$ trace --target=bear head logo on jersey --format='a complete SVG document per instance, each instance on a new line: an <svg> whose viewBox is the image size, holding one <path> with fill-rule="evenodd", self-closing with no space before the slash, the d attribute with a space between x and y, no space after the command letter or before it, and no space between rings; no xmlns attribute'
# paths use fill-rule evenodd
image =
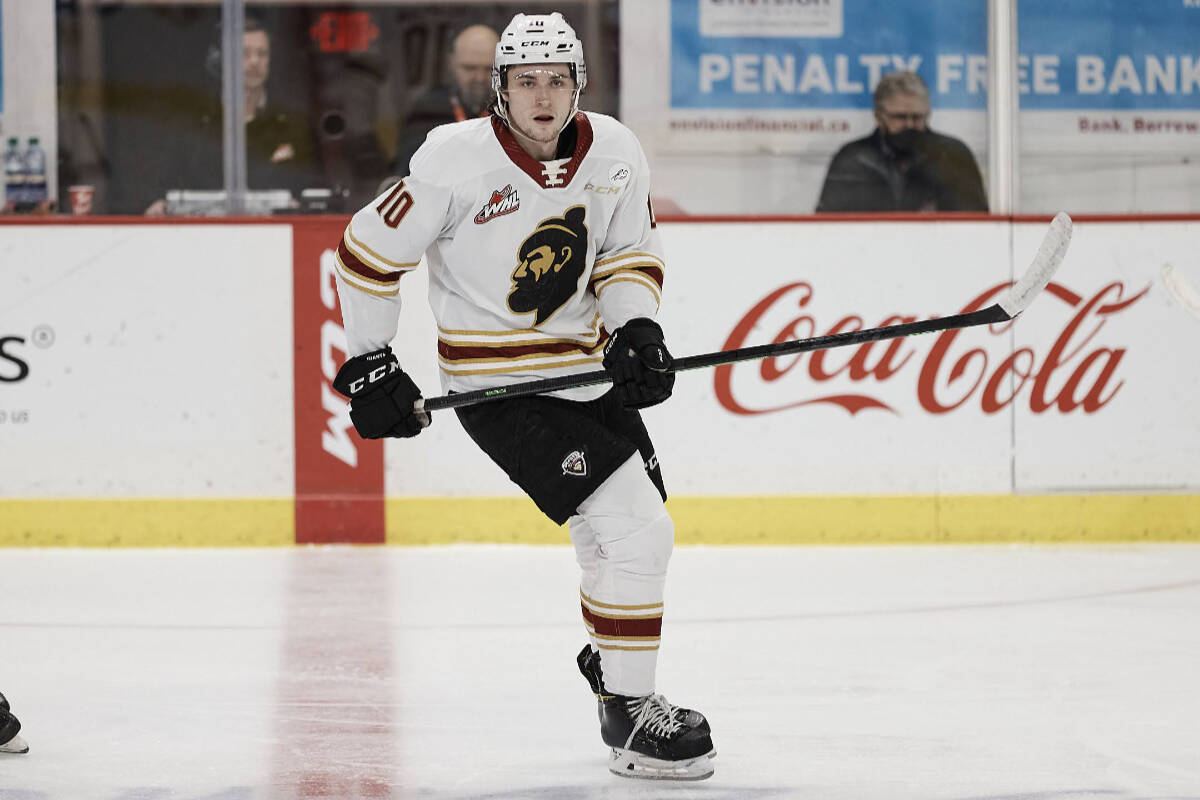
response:
<svg viewBox="0 0 1200 800"><path fill-rule="evenodd" d="M508 307L516 313L536 312L535 325L543 323L568 301L577 291L579 279L585 270L588 245L588 230L585 224L586 208L582 205L570 207L561 217L551 217L540 222L536 230L524 240L518 251L518 265L511 275L513 287L507 298Z"/></svg>

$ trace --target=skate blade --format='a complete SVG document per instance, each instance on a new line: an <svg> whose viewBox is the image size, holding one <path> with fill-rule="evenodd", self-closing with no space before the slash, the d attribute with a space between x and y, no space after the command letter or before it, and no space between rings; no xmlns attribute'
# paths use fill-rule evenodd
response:
<svg viewBox="0 0 1200 800"><path fill-rule="evenodd" d="M697 781L707 779L715 773L711 763L716 754L715 750L688 760L672 761L656 759L623 749L613 748L609 760L609 771L626 778L657 780Z"/></svg>
<svg viewBox="0 0 1200 800"><path fill-rule="evenodd" d="M18 735L7 742L0 746L0 753L19 754L23 754L28 752L29 748L26 742Z"/></svg>

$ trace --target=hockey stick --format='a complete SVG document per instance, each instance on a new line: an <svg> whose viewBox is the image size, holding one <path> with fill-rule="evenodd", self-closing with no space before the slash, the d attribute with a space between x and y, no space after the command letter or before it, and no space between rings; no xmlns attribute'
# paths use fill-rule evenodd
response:
<svg viewBox="0 0 1200 800"><path fill-rule="evenodd" d="M812 351L931 332L1011 321L1024 310L1047 284L1062 262L1071 238L1072 222L1067 214L1061 212L1054 217L1033 261L1025 273L999 302L980 310L946 317L783 342L709 353L674 359L670 371L679 372L793 353ZM417 400L416 410L428 412L471 405L496 400L601 384L611 382L610 374L604 370L587 372Z"/></svg>
<svg viewBox="0 0 1200 800"><path fill-rule="evenodd" d="M1162 279L1172 298L1196 317L1200 319L1200 294L1187 281L1181 272L1171 264L1164 264L1161 270Z"/></svg>

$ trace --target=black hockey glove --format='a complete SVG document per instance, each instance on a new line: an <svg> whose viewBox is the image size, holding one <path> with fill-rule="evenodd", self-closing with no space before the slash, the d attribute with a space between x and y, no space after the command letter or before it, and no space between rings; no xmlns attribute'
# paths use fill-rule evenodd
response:
<svg viewBox="0 0 1200 800"><path fill-rule="evenodd" d="M333 388L351 400L350 417L358 434L365 439L391 437L407 438L415 436L431 422L429 413L415 411L414 403L423 396L414 382L400 367L390 347L385 348L351 358L341 368L334 379Z"/></svg>
<svg viewBox="0 0 1200 800"><path fill-rule="evenodd" d="M603 365L611 376L625 408L646 408L662 402L671 395L675 379L674 373L668 371L673 361L665 346L662 328L650 318L634 318L616 330L606 344Z"/></svg>

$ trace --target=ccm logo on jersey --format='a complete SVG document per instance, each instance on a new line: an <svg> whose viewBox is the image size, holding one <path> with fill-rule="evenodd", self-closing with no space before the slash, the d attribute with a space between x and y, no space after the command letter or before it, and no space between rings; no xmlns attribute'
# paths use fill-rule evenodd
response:
<svg viewBox="0 0 1200 800"><path fill-rule="evenodd" d="M620 193L624 187L620 186L598 186L589 182L585 184L585 190L594 192L603 195L615 195Z"/></svg>
<svg viewBox="0 0 1200 800"><path fill-rule="evenodd" d="M497 217L511 213L518 210L520 201L516 189L509 183L503 189L494 190L489 200L473 219L476 224L483 224Z"/></svg>

